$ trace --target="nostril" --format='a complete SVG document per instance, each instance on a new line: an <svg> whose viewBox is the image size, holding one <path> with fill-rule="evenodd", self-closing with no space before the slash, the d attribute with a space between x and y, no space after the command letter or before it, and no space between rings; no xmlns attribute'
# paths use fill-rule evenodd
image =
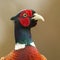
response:
<svg viewBox="0 0 60 60"><path fill-rule="evenodd" d="M36 15L31 16L34 17Z"/></svg>

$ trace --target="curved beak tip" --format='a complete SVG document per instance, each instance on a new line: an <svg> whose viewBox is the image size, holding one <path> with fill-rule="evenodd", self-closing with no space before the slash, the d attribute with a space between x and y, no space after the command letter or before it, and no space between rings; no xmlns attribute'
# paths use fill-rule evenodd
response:
<svg viewBox="0 0 60 60"><path fill-rule="evenodd" d="M41 15L41 19L44 23L45 21L45 20Z"/></svg>
<svg viewBox="0 0 60 60"><path fill-rule="evenodd" d="M43 18L44 17L40 15L36 13L35 12L34 17L31 18L37 20L42 20L44 23L45 19Z"/></svg>

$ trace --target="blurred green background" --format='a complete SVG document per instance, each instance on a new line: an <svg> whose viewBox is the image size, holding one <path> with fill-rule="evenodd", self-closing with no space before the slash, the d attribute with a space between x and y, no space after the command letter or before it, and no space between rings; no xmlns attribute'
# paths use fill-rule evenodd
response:
<svg viewBox="0 0 60 60"><path fill-rule="evenodd" d="M37 47L40 52L46 56L48 60L60 60L60 0L0 0L0 57L3 56L7 55L14 47L14 25L12 21L10 19L11 17L16 15L21 9L32 9L36 11L36 12L40 14L45 18L45 22L39 21L38 22L37 26L33 28L32 29L32 36Z"/></svg>

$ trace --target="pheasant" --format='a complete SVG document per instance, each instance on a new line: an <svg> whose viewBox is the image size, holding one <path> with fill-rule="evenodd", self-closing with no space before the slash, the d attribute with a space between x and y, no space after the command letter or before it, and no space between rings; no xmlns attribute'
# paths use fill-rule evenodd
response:
<svg viewBox="0 0 60 60"><path fill-rule="evenodd" d="M36 26L37 25L37 21L40 20L44 21L44 19L41 15L37 14L34 10L30 9L26 9L22 10L15 16L10 19L14 21L14 26L15 40L15 49L8 54L7 56L3 57L2 56L0 60L47 60L45 56L38 52L38 50L35 45L32 39L31 32L31 28Z"/></svg>

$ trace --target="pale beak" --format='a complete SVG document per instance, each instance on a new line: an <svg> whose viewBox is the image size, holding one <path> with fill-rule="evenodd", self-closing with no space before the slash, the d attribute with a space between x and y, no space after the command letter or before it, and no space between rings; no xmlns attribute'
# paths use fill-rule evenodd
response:
<svg viewBox="0 0 60 60"><path fill-rule="evenodd" d="M45 21L43 17L40 15L36 13L34 13L34 17L31 18L37 20L42 20L44 22Z"/></svg>

